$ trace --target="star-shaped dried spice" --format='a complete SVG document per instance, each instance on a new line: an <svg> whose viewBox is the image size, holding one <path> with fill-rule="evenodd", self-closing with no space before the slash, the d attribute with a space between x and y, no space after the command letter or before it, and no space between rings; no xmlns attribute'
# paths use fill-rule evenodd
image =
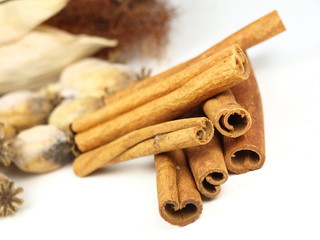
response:
<svg viewBox="0 0 320 240"><path fill-rule="evenodd" d="M22 192L23 192L23 188L19 187L16 190L14 187L14 182L7 180L2 180L4 181L0 181L0 217L5 217L15 213L17 210L17 205L21 205L24 201L21 199L16 197L16 195Z"/></svg>
<svg viewBox="0 0 320 240"><path fill-rule="evenodd" d="M1 163L6 167L8 167L11 163L13 159L15 156L15 152L13 146L12 148L12 144L14 140L14 138L10 137L6 137L6 135L4 131L4 127L3 123L0 123L0 163Z"/></svg>

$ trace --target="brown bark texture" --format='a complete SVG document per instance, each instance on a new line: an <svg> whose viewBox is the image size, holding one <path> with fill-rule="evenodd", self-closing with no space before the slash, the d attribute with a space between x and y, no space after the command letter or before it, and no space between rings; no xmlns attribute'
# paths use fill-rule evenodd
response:
<svg viewBox="0 0 320 240"><path fill-rule="evenodd" d="M184 154L182 150L175 151L159 154L155 156L155 167L156 171L157 187L159 210L161 217L166 221L174 225L184 226L193 222L198 219L201 214L203 207L201 197L197 189L192 175L189 168Z"/></svg>
<svg viewBox="0 0 320 240"><path fill-rule="evenodd" d="M251 127L247 132L247 133L237 138L230 138L224 137L224 149L225 161L228 171L238 174L244 173L251 170L255 170L261 168L265 161L265 150L264 127L264 123L262 102L257 82L253 70L248 80L236 86L231 89L238 103L248 110L252 118L252 123Z"/></svg>
<svg viewBox="0 0 320 240"><path fill-rule="evenodd" d="M249 48L258 44L282 32L285 30L285 26L283 24L277 11L273 11L260 18L239 30L194 58L182 63L159 74L146 79L123 90L117 93L106 98L105 101L106 104L110 104L112 102L117 101L123 97L125 97L129 94L131 94L135 91L145 87L151 84L166 78L190 65L215 53L229 46L234 44L238 44L244 51Z"/></svg>
<svg viewBox="0 0 320 240"><path fill-rule="evenodd" d="M100 168L113 164L135 158L174 150L205 144L211 140L214 133L213 124L206 118L193 118L176 120L155 125L140 129L121 137L110 143L98 148L82 154L76 158L73 164L73 169L77 176L85 176Z"/></svg>
<svg viewBox="0 0 320 240"><path fill-rule="evenodd" d="M228 178L228 172L225 165L222 144L222 140L220 134L215 134L211 141L208 144L200 146L184 149L193 175L196 183L197 187L201 194L208 198L212 198L219 194L221 188L220 185L226 182Z"/></svg>
<svg viewBox="0 0 320 240"><path fill-rule="evenodd" d="M75 120L72 124L72 128L74 132L82 132L116 117L146 103L161 97L177 89L196 76L212 67L217 63L222 61L228 57L242 51L239 46L233 45L196 63L176 73L152 84L146 87L130 93L123 98L111 103L106 104L105 106L98 110L89 114L83 116Z"/></svg>
<svg viewBox="0 0 320 240"><path fill-rule="evenodd" d="M84 132L78 133L75 137L75 141L79 150L83 152L88 151L103 145L132 131L141 128L153 125L173 119L184 113L211 97L247 79L250 73L250 69L245 56L241 52L232 55L205 71L198 75L176 90L164 96L147 103L143 105Z"/></svg>
<svg viewBox="0 0 320 240"><path fill-rule="evenodd" d="M250 129L251 125L251 117L249 113L241 106L237 103L230 89L229 89L221 93L206 101L203 106L203 109L206 115L213 123L216 129L223 135L227 137L231 137L233 138L238 137L246 133Z"/></svg>

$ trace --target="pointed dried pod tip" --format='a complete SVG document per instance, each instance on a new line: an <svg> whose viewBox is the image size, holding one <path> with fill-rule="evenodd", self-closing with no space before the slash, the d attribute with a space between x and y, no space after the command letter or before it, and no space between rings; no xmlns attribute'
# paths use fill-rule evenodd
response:
<svg viewBox="0 0 320 240"><path fill-rule="evenodd" d="M5 128L5 125L2 123L0 123L0 166L1 164L4 165L6 167L10 166L11 163L15 156L15 151L13 147L12 146L14 138L14 134L13 132L14 130L12 128L8 127Z"/></svg>
<svg viewBox="0 0 320 240"><path fill-rule="evenodd" d="M17 198L17 195L22 192L23 192L23 188L22 187L14 188L14 182L4 175L4 174L0 173L0 217L7 217L7 216L15 214L17 210L17 206L22 204L23 203L23 199Z"/></svg>

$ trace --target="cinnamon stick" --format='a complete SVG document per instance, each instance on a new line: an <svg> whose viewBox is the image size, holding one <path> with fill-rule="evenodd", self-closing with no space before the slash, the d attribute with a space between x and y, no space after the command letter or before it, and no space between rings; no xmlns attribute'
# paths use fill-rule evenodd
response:
<svg viewBox="0 0 320 240"><path fill-rule="evenodd" d="M244 50L245 50L266 40L284 31L285 27L283 24L277 11L273 11L268 14L262 17L241 29L207 50L198 56L192 59L182 63L166 71L159 74L146 79L135 84L113 95L107 97L105 100L106 105L119 100L119 99L124 98L128 95L133 93L134 91L138 90L158 81L160 81L192 64L217 52L233 44L237 44Z"/></svg>
<svg viewBox="0 0 320 240"><path fill-rule="evenodd" d="M228 171L238 174L244 173L248 171L258 169L262 167L265 161L265 150L264 127L263 113L261 97L256 79L253 70L248 80L236 86L231 89L238 103L248 110L252 118L252 123L251 127L246 134L237 138L224 138L224 149L225 161Z"/></svg>
<svg viewBox="0 0 320 240"><path fill-rule="evenodd" d="M247 79L250 71L246 57L240 53L237 53L218 63L214 67L210 68L189 81L181 87L166 95L145 104L113 119L88 130L84 132L78 133L75 137L75 141L80 151L87 151L103 145L134 130L152 125L174 119L207 99Z"/></svg>
<svg viewBox="0 0 320 240"><path fill-rule="evenodd" d="M157 184L159 211L162 218L173 225L184 226L193 222L199 218L203 208L201 197L197 189L192 175L188 167L184 154L181 150L155 155L155 164Z"/></svg>
<svg viewBox="0 0 320 240"><path fill-rule="evenodd" d="M241 106L237 103L231 91L232 90L227 90L221 93L206 101L203 106L203 109L206 115L213 123L216 129L223 135L227 137L235 138L241 136L249 130L251 126L251 117L249 113Z"/></svg>
<svg viewBox="0 0 320 240"><path fill-rule="evenodd" d="M74 132L82 132L99 124L105 122L146 103L163 96L177 89L190 80L219 62L232 55L243 52L238 45L233 45L188 67L170 76L166 77L163 81L159 81L142 89L133 92L129 94L124 98L112 103L110 103L98 110L94 112L76 119L72 124L72 128Z"/></svg>
<svg viewBox="0 0 320 240"><path fill-rule="evenodd" d="M73 166L74 171L77 176L85 176L102 167L135 158L184 148L205 144L209 142L213 135L213 125L207 118L191 118L189 119L184 119L167 122L134 131L112 142L94 150L82 154L75 159Z"/></svg>
<svg viewBox="0 0 320 240"><path fill-rule="evenodd" d="M220 185L226 182L228 178L228 172L225 165L222 144L219 134L215 134L211 141L208 144L200 146L185 149L186 155L193 175L199 192L208 198L213 198L219 193L221 189Z"/></svg>

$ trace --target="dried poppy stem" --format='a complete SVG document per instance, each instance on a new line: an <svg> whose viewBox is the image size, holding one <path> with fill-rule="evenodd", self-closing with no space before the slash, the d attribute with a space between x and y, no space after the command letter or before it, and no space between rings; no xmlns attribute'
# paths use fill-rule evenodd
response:
<svg viewBox="0 0 320 240"><path fill-rule="evenodd" d="M82 152L90 150L103 145L134 130L167 121L175 118L191 109L207 99L247 79L249 75L250 70L247 64L246 57L240 53L237 53L216 64L214 67L210 68L189 81L181 87L174 91L166 95L145 104L113 119L88 130L84 132L78 133L75 137L75 141L78 147Z"/></svg>
<svg viewBox="0 0 320 240"><path fill-rule="evenodd" d="M212 47L207 50L198 56L192 59L182 63L170 69L155 76L153 76L137 83L113 95L107 97L105 100L106 105L107 105L131 94L135 91L145 87L158 81L165 79L175 73L180 71L190 65L220 51L225 48L233 44L237 44L244 50L245 50L266 40L272 37L285 30L285 26L283 24L277 11L273 11L268 14L255 21L236 32Z"/></svg>
<svg viewBox="0 0 320 240"><path fill-rule="evenodd" d="M106 105L100 109L92 113L83 116L75 120L72 124L72 128L74 132L82 132L91 128L101 123L105 122L131 110L142 105L165 95L177 89L199 74L212 67L220 61L222 61L228 57L237 54L241 56L242 51L239 46L233 45L225 49L188 67L177 73L167 77L164 81L159 81L142 89L133 92L129 94L124 98Z"/></svg>
<svg viewBox="0 0 320 240"><path fill-rule="evenodd" d="M235 138L241 136L249 130L251 126L251 117L249 113L241 106L237 103L230 89L222 93L221 93L206 101L203 106L203 109L206 115L213 123L216 129L224 136L229 137Z"/></svg>
<svg viewBox="0 0 320 240"><path fill-rule="evenodd" d="M76 175L83 177L100 168L113 164L135 158L184 148L205 144L209 142L213 135L213 125L207 118L191 118L189 119L184 119L167 122L134 131L112 142L94 150L82 154L74 160L73 168Z"/></svg>
<svg viewBox="0 0 320 240"><path fill-rule="evenodd" d="M176 151L155 155L155 164L157 184L159 211L162 218L173 225L184 226L193 222L199 218L203 208L201 197L197 189L192 175L188 167L183 151L179 150Z"/></svg>
<svg viewBox="0 0 320 240"><path fill-rule="evenodd" d="M16 190L14 187L14 182L11 181L8 177L1 173L0 174L0 217L6 217L10 215L15 213L17 210L17 206L15 205L20 205L24 202L23 201L22 199L16 197L16 195L22 192L23 192L23 188L19 187Z"/></svg>
<svg viewBox="0 0 320 240"><path fill-rule="evenodd" d="M265 149L264 128L263 111L261 97L255 76L252 70L249 80L240 84L231 89L238 103L248 110L252 118L252 123L251 127L246 134L237 138L224 138L224 149L225 161L228 171L238 174L244 173L250 170L258 169L262 167L265 161Z"/></svg>
<svg viewBox="0 0 320 240"><path fill-rule="evenodd" d="M228 172L225 165L223 152L221 140L219 134L215 134L211 141L208 144L200 146L185 149L186 155L188 159L190 167L196 183L198 189L205 197L212 198L219 194L221 189L220 185L226 182L228 178Z"/></svg>

